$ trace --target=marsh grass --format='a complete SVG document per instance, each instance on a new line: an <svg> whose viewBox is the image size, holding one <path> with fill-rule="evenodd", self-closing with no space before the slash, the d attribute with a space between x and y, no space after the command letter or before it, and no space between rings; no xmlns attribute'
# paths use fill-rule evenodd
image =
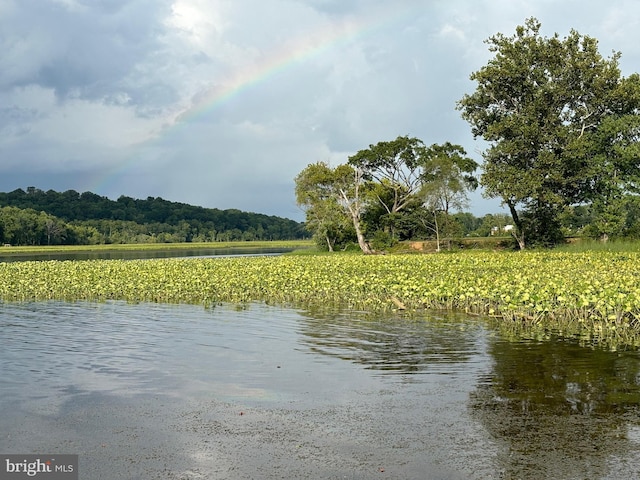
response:
<svg viewBox="0 0 640 480"><path fill-rule="evenodd" d="M640 252L640 241L634 240L626 240L622 239L618 240L612 240L605 242L589 239L580 239L557 247L553 250L560 252L582 253L589 252Z"/></svg>

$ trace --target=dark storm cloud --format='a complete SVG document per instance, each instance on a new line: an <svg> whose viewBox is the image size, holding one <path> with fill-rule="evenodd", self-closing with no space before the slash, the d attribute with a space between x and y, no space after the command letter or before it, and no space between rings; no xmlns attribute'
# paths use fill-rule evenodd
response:
<svg viewBox="0 0 640 480"><path fill-rule="evenodd" d="M455 109L456 101L475 87L468 77L491 57L483 41L499 31L509 35L531 15L540 19L544 35L567 35L571 28L598 38L603 56L620 49L623 75L640 70L640 44L636 41L640 23L640 7L636 1L464 0L296 0L0 0L0 190L24 188L91 190L117 198L121 194L144 198L149 195L221 208L232 208L301 217L294 204L293 177L308 164L320 160L338 164L369 144L403 135L415 135L428 144L449 141L461 144L479 162L482 144L473 140L469 127ZM500 209L499 201L485 201L475 194L471 208L477 215Z"/></svg>
<svg viewBox="0 0 640 480"><path fill-rule="evenodd" d="M143 95L140 86L126 84L126 79L134 67L149 56L150 52L162 49L162 31L158 24L169 9L166 2L152 1L130 2L111 1L78 3L74 6L37 0L25 0L16 5L2 23L5 34L3 44L9 71L15 73L3 77L4 88L34 84L53 89L61 100L69 96L94 99L107 97L115 92L127 92L133 103L146 103L169 102L175 98L167 95L167 88L162 88L162 95ZM156 78L155 88L160 89Z"/></svg>

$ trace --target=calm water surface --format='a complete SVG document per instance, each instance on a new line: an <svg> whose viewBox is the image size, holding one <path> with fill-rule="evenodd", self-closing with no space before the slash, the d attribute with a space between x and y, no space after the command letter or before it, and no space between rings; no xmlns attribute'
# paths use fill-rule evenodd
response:
<svg viewBox="0 0 640 480"><path fill-rule="evenodd" d="M261 248L249 247L215 248L170 248L164 249L160 246L156 249L146 248L138 250L132 249L115 250L111 251L103 250L72 252L58 251L53 250L49 252L43 251L24 254L16 254L6 250L0 250L0 262L42 261L55 260L86 260L109 259L122 259L126 260L145 259L195 257L205 258L227 256L253 256L276 255L293 251L295 248Z"/></svg>
<svg viewBox="0 0 640 480"><path fill-rule="evenodd" d="M323 478L450 479L611 479L640 477L640 357L636 351L604 352L561 339L508 341L476 319L442 313L419 319L367 315L357 312L317 312L252 304L242 309L225 306L207 310L197 306L144 304L44 302L0 305L0 453L75 453L80 455L80 479L160 478L185 479Z"/></svg>

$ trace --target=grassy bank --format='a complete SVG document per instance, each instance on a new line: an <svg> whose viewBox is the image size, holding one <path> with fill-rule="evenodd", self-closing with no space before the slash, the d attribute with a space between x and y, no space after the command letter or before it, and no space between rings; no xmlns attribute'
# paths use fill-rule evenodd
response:
<svg viewBox="0 0 640 480"><path fill-rule="evenodd" d="M68 254L88 252L140 251L155 251L213 249L228 249L248 248L252 249L267 248L307 248L313 246L313 242L309 240L282 240L280 241L248 241L169 243L126 244L84 245L46 246L0 246L0 255L5 256L15 255L20 256L31 254L54 253L64 253Z"/></svg>
<svg viewBox="0 0 640 480"><path fill-rule="evenodd" d="M640 335L640 253L621 252L465 252L454 255L407 255L363 256L358 254L285 256L275 257L125 261L118 260L22 262L0 264L0 299L7 301L25 301L49 299L103 301L111 299L139 302L146 301L213 305L219 302L238 302L261 301L280 304L332 305L362 310L378 311L400 309L410 312L427 308L465 310L471 314L488 316L513 325L536 325L568 332L584 333L623 344L639 344Z"/></svg>

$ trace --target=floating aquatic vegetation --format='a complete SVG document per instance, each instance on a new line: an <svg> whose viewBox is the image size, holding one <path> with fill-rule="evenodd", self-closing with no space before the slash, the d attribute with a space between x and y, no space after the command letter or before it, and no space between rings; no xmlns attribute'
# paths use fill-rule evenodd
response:
<svg viewBox="0 0 640 480"><path fill-rule="evenodd" d="M453 255L389 255L385 256L325 255L200 259L116 260L21 262L0 264L0 299L5 301L70 300L190 303L208 305L224 302L264 301L270 303L332 305L372 311L403 308L408 312L424 309L460 309L472 314L491 316L507 321L537 324L554 321L616 336L640 335L640 254L608 252L465 252Z"/></svg>

